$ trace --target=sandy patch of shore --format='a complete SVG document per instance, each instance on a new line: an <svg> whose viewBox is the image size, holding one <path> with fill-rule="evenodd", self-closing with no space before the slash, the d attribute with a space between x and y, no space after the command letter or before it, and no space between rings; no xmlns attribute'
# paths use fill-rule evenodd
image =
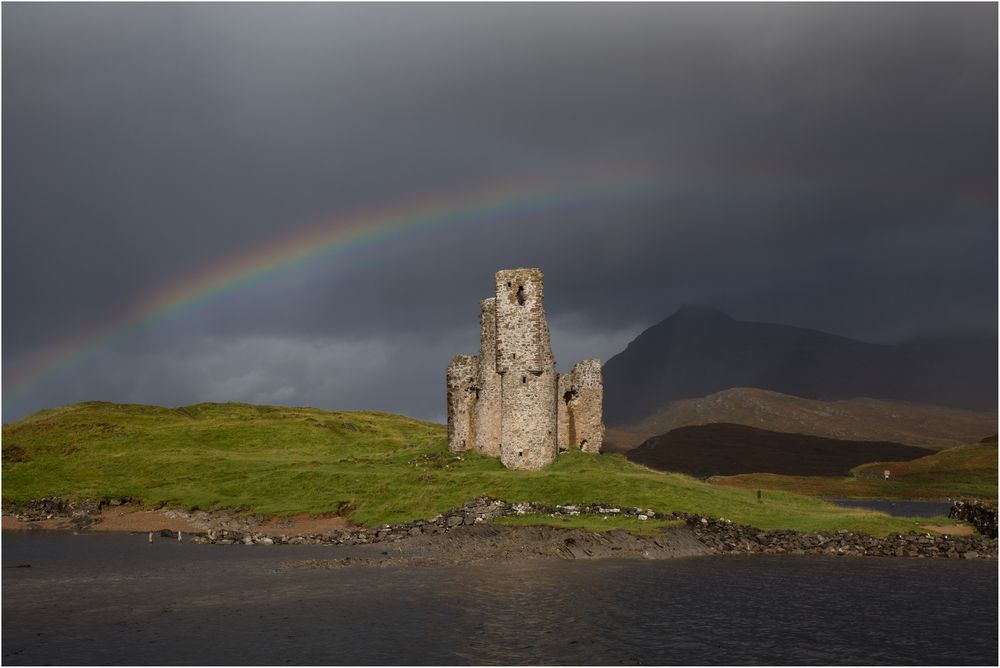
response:
<svg viewBox="0 0 1000 668"><path fill-rule="evenodd" d="M83 528L75 527L70 518L61 517L39 520L23 520L7 515L2 516L2 530L9 531L53 530L58 531L140 532L165 530L191 532L200 532L204 529L184 517L174 513L123 506L116 508L105 508L96 516L97 522Z"/></svg>
<svg viewBox="0 0 1000 668"><path fill-rule="evenodd" d="M59 531L74 529L68 518L54 518L45 520L29 521L22 521L10 516L4 515L2 518L2 531L50 530L54 530Z"/></svg>
<svg viewBox="0 0 1000 668"><path fill-rule="evenodd" d="M921 528L937 533L956 536L969 536L975 534L975 529L971 526L967 525L954 524L950 525L921 525Z"/></svg>
<svg viewBox="0 0 1000 668"><path fill-rule="evenodd" d="M154 510L140 507L123 505L115 507L105 507L94 517L97 521L83 528L75 527L69 517L54 517L50 519L22 520L5 514L2 519L2 529L13 531L40 530L98 532L142 532L166 530L198 533L221 528L244 530L272 536L310 534L324 534L333 530L346 530L353 526L346 518L332 514L319 516L300 514L284 517L249 517L222 510L217 513L200 511L188 512L165 509Z"/></svg>
<svg viewBox="0 0 1000 668"><path fill-rule="evenodd" d="M126 507L104 508L99 515L100 521L86 528L85 531L113 532L117 531L134 532L167 530L189 532L198 532L203 530L186 518L173 513L168 514L155 510L146 510Z"/></svg>
<svg viewBox="0 0 1000 668"><path fill-rule="evenodd" d="M323 534L333 530L347 530L353 525L344 517L333 515L313 516L304 513L286 517L273 517L259 524L257 530L261 533L270 535L281 534Z"/></svg>

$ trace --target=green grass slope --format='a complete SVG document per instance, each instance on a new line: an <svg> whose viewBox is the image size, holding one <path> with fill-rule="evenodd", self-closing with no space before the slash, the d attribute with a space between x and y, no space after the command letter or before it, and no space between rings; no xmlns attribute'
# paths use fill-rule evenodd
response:
<svg viewBox="0 0 1000 668"><path fill-rule="evenodd" d="M715 478L717 484L746 489L765 489L827 497L864 498L939 498L969 496L996 499L998 494L998 460L997 439L995 435L978 443L952 448L906 462L873 462L854 467L848 477L790 476L766 474L752 474ZM884 480L882 474L885 469L890 470L890 480Z"/></svg>
<svg viewBox="0 0 1000 668"><path fill-rule="evenodd" d="M284 408L238 404L201 404L177 409L93 402L46 410L3 427L3 500L20 501L52 495L81 498L132 497L148 505L168 504L189 508L240 508L266 514L349 512L352 520L369 525L429 517L481 494L513 501L530 500L545 503L604 503L701 513L761 527L809 530L849 529L877 534L915 529L919 523L859 510L845 509L793 494L773 493L760 505L752 491L705 484L687 476L658 472L633 464L620 455L566 454L544 472L506 471L497 460L470 453L459 456L447 452L445 427L391 414L372 412L332 412L306 408Z"/></svg>

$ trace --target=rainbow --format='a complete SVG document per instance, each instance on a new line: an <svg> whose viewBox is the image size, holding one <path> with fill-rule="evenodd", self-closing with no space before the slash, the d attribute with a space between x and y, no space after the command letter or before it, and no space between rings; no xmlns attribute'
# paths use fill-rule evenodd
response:
<svg viewBox="0 0 1000 668"><path fill-rule="evenodd" d="M458 228L520 218L573 207L631 201L675 191L769 193L781 196L793 193L821 196L875 197L884 200L942 202L925 192L889 193L827 184L778 182L760 174L755 179L744 179L740 188L670 178L658 169L644 166L626 168L616 167L507 181L456 193L423 198L379 210L336 216L302 228L287 237L233 256L213 266L162 286L117 315L94 325L37 354L18 368L4 385L4 403L36 390L49 380L81 364L100 351L140 329L261 282L277 274L322 258L339 257L346 263L353 258L378 256L385 246L413 234L450 232ZM992 193L966 192L947 204L981 213L996 214L996 201Z"/></svg>
<svg viewBox="0 0 1000 668"><path fill-rule="evenodd" d="M505 182L458 193L420 199L378 211L336 217L307 226L282 239L233 256L216 265L163 286L118 314L83 330L36 355L17 369L4 391L4 402L27 394L53 378L80 365L100 351L139 329L185 312L225 295L261 282L285 270L331 256L348 258L352 253L376 252L381 246L409 233L438 233L458 227L527 216L569 207L640 198L658 192L663 180L657 171L645 169L594 171L579 174Z"/></svg>

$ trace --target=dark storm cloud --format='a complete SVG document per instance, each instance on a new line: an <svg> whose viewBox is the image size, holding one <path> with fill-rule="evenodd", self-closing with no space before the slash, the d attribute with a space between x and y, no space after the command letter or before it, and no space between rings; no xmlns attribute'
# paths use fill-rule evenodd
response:
<svg viewBox="0 0 1000 668"><path fill-rule="evenodd" d="M164 285L289 234L311 221L398 204L428 194L459 192L493 181L590 167L649 166L663 175L664 192L654 198L492 221L437 234L399 234L368 255L329 256L125 337L87 364L4 406L4 420L47 405L90 398L175 403L225 399L375 408L442 417L441 371L452 353L476 349L477 299L490 293L493 270L507 266L543 266L559 366L591 354L606 357L684 302L712 303L741 318L780 321L875 340L996 328L997 8L988 4L627 5L7 4L3 6L3 293L5 382L29 354L108 320Z"/></svg>

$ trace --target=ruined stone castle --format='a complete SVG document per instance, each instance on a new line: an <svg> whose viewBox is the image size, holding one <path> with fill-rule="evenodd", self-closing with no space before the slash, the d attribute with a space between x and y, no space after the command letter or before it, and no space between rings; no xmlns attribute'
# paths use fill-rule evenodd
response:
<svg viewBox="0 0 1000 668"><path fill-rule="evenodd" d="M484 455L498 457L507 468L537 470L551 464L559 453L578 448L585 452L599 453L605 432L602 417L603 387L600 360L590 359L577 363L568 374L557 374L543 302L543 273L537 268L500 270L496 275L495 296L480 302L480 347L478 355L456 355L446 370L449 449L457 453L472 448Z"/></svg>

